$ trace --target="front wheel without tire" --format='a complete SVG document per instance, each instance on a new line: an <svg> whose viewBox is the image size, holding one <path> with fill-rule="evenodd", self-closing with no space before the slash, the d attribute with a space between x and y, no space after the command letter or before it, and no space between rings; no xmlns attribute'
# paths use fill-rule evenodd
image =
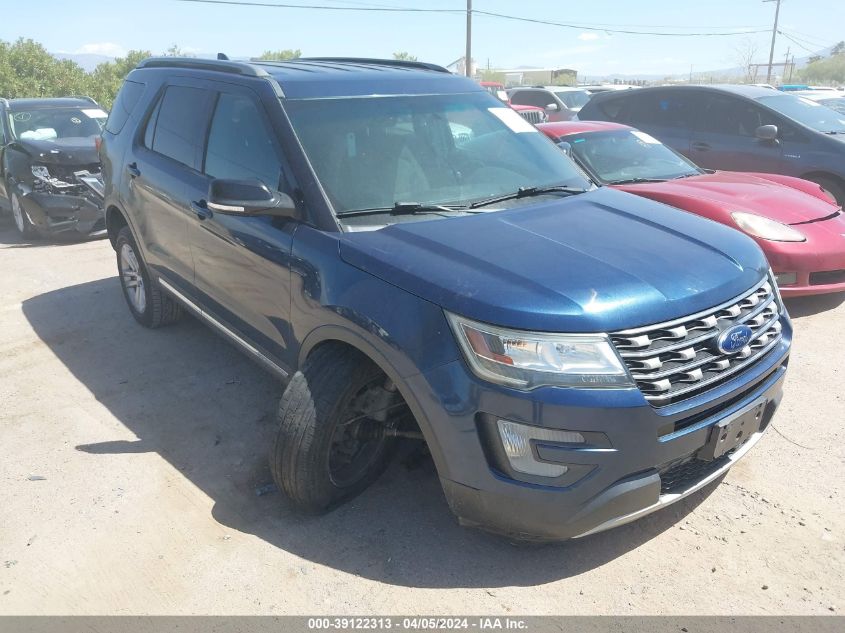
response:
<svg viewBox="0 0 845 633"><path fill-rule="evenodd" d="M395 387L378 367L354 349L328 345L315 351L288 384L279 406L279 427L270 458L271 471L278 486L300 509L313 513L324 512L360 493L380 475L387 465L395 440L390 434L393 414L405 405Z"/></svg>
<svg viewBox="0 0 845 633"><path fill-rule="evenodd" d="M129 228L124 226L119 232L115 243L118 271L123 293L131 313L138 323L149 328L155 328L178 321L182 315L182 307L176 300L164 293L157 282L151 278L145 265Z"/></svg>

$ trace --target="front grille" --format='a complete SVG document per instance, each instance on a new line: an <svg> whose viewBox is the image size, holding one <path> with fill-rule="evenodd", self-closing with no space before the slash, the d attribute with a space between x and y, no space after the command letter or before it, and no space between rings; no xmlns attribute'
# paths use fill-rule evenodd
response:
<svg viewBox="0 0 845 633"><path fill-rule="evenodd" d="M766 281L733 301L705 312L669 322L611 334L611 340L630 371L638 387L653 406L664 406L693 396L752 366L777 344L781 337L780 306L770 282ZM750 342L738 352L727 355L718 349L716 341L724 330L739 324L746 324L753 330Z"/></svg>
<svg viewBox="0 0 845 633"><path fill-rule="evenodd" d="M545 112L541 110L522 110L518 112L524 119L533 124L537 124L545 122L546 118Z"/></svg>
<svg viewBox="0 0 845 633"><path fill-rule="evenodd" d="M810 285L819 285L836 284L845 282L845 270L835 270L831 271L815 272L810 274L809 279Z"/></svg>
<svg viewBox="0 0 845 633"><path fill-rule="evenodd" d="M679 464L674 465L660 472L661 486L661 494L681 493L693 486L728 463L729 459L728 455L724 455L713 461L705 461L694 458Z"/></svg>

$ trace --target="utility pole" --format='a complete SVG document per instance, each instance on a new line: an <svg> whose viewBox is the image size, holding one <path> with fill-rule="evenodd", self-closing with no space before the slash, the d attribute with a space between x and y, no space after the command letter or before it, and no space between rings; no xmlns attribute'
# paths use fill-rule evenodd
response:
<svg viewBox="0 0 845 633"><path fill-rule="evenodd" d="M784 68L782 80L782 83L786 83L787 79L787 71L790 70L790 76L789 80L791 80L791 71L789 63L790 61L790 55L791 47L788 47L786 52Z"/></svg>
<svg viewBox="0 0 845 633"><path fill-rule="evenodd" d="M468 77L472 77L472 0L467 0L466 27L466 38L465 61L465 75Z"/></svg>
<svg viewBox="0 0 845 633"><path fill-rule="evenodd" d="M768 65L767 78L766 82L771 84L772 67L777 30L781 0L763 0L763 2L776 2L776 9L774 23L772 32L772 36L769 59Z"/></svg>

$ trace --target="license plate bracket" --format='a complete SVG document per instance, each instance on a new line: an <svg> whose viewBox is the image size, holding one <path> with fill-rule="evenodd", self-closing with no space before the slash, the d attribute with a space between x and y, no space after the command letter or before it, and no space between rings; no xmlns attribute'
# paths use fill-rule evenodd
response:
<svg viewBox="0 0 845 633"><path fill-rule="evenodd" d="M719 421L711 427L708 441L698 452L696 457L703 461L714 461L743 444L755 433L759 430L767 402L764 398L730 416Z"/></svg>

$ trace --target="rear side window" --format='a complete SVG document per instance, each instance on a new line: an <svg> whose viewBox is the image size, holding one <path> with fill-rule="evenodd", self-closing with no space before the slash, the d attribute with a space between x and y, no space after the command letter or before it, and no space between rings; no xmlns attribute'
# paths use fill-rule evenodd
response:
<svg viewBox="0 0 845 633"><path fill-rule="evenodd" d="M554 97L545 91L522 91L512 94L511 102L518 105L528 105L543 108L555 102Z"/></svg>
<svg viewBox="0 0 845 633"><path fill-rule="evenodd" d="M626 102L625 98L607 96L596 99L594 97L584 106L579 114L579 118L586 120L595 119L615 122L620 121L623 111L623 107Z"/></svg>
<svg viewBox="0 0 845 633"><path fill-rule="evenodd" d="M205 173L214 178L239 179L258 179L272 189L278 189L281 170L281 166L272 141L272 135L256 102L247 96L222 93L218 100L210 128L205 163Z"/></svg>
<svg viewBox="0 0 845 633"><path fill-rule="evenodd" d="M632 103L626 120L636 126L645 125L673 128L688 129L692 126L693 121L694 99L693 95L683 92L655 91L655 92L636 94Z"/></svg>
<svg viewBox="0 0 845 633"><path fill-rule="evenodd" d="M117 134L121 131L145 89L145 84L129 81L125 81L114 102L105 127L107 131L113 134Z"/></svg>
<svg viewBox="0 0 845 633"><path fill-rule="evenodd" d="M701 128L707 132L752 138L756 136L756 129L763 125L774 125L778 126L781 138L794 138L794 129L787 125L780 117L748 100L721 95L713 95L707 99L701 119Z"/></svg>
<svg viewBox="0 0 845 633"><path fill-rule="evenodd" d="M157 108L158 113L151 118L145 135L147 147L158 153L168 157L194 169L198 169L198 156L204 140L204 130L207 119L204 115L209 92L199 88L180 86L168 86Z"/></svg>

